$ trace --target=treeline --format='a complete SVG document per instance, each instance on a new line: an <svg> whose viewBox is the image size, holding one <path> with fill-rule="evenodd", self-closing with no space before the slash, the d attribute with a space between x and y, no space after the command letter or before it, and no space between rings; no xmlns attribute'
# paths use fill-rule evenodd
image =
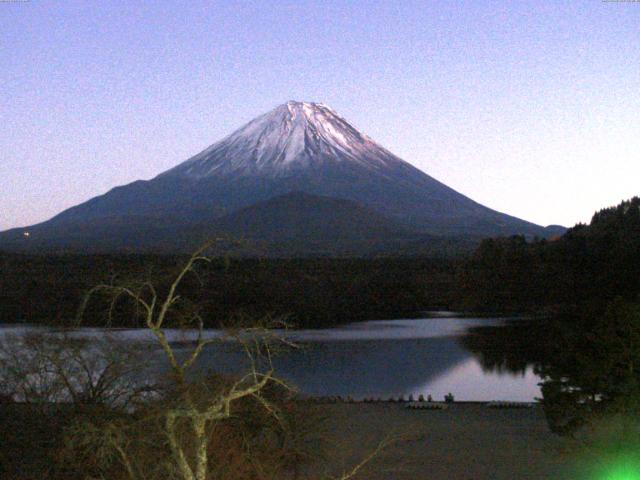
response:
<svg viewBox="0 0 640 480"><path fill-rule="evenodd" d="M539 311L543 309L585 307L603 312L612 300L618 297L634 302L640 293L640 198L636 197L614 207L603 209L594 215L589 225L579 224L557 239L528 242L522 237L485 240L462 270L460 280L466 307L475 310L512 312Z"/></svg>
<svg viewBox="0 0 640 480"><path fill-rule="evenodd" d="M472 259L465 264L461 276L467 305L477 309L545 313L544 317L528 323L517 322L508 328L477 329L463 341L478 356L486 369L522 371L530 364L541 378L542 404L551 430L557 433L573 435L588 425L592 430L602 422L609 430L607 443L638 445L626 433L637 430L637 420L640 416L640 310L640 198L633 198L614 207L601 210L594 215L589 225L578 225L556 240L527 243L520 237L484 241ZM622 431L613 431L609 422L617 416L627 428Z"/></svg>
<svg viewBox="0 0 640 480"><path fill-rule="evenodd" d="M180 293L198 308L208 327L215 327L239 317L287 316L289 322L300 327L323 327L351 321L397 317L417 314L422 310L451 308L458 300L456 278L457 260L419 258L340 259L217 259L187 277ZM144 282L150 282L164 289L187 258L180 256L123 255L72 255L46 256L3 254L0 258L0 322L9 323L19 322L58 324L73 320L84 296L91 287L101 283L124 285L141 288ZM124 301L117 304L112 319L105 318L105 308L98 301L87 317L95 325L133 326L133 314Z"/></svg>
<svg viewBox="0 0 640 480"><path fill-rule="evenodd" d="M594 312L603 312L614 298L636 301L640 292L640 198L633 199L597 212L589 225L579 224L560 238L530 242L521 236L484 240L471 257L437 258L431 256L364 258L310 258L298 259L218 258L185 280L182 294L196 305L210 328L239 317L287 316L290 322L301 327L323 327L351 321L409 316L429 309L463 309L468 311L492 313L535 312L579 307ZM0 322L63 323L73 319L85 293L99 283L140 286L144 281L165 287L187 258L183 256L122 254L118 255L34 255L0 254ZM132 326L132 312L117 304L112 325ZM105 324L103 304L89 316L96 325Z"/></svg>

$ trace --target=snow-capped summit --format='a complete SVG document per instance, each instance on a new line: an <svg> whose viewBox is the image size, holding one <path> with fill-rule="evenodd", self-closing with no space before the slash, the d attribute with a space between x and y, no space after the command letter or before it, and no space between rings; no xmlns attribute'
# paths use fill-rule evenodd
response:
<svg viewBox="0 0 640 480"><path fill-rule="evenodd" d="M290 101L258 117L220 141L162 175L201 178L216 176L250 176L281 177L306 168L319 169L328 162L332 163L349 162L373 169L380 168L403 162L354 127L329 107L321 103Z"/></svg>

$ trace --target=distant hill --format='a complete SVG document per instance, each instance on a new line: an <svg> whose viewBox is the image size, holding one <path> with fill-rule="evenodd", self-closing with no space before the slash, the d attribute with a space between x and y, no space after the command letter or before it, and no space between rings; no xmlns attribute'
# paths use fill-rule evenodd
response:
<svg viewBox="0 0 640 480"><path fill-rule="evenodd" d="M222 240L220 250L237 255L278 256L282 257L319 255L323 256L400 255L426 254L432 256L449 256L471 252L480 242L480 237L439 237L410 231L404 226L352 201L297 192L292 192L239 210L231 214L206 221L186 222L175 217L165 223L138 216L107 217L95 222L44 223L31 228L25 237L26 230L13 230L3 234L5 249L9 251L42 252L80 252L85 253L122 252L189 253L209 239L216 238Z"/></svg>
<svg viewBox="0 0 640 480"><path fill-rule="evenodd" d="M218 229L235 237L269 241L288 240L338 241L351 240L366 240L396 238L416 238L417 234L410 231L400 223L387 218L371 209L349 200L312 195L301 192L292 192L244 208L220 219L217 223Z"/></svg>

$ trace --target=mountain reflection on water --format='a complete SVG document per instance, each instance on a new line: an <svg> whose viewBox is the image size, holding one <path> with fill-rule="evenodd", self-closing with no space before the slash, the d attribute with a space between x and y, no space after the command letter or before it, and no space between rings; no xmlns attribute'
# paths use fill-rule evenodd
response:
<svg viewBox="0 0 640 480"><path fill-rule="evenodd" d="M591 424L599 418L620 415L636 420L640 417L640 314L640 307L622 299L617 299L609 305L604 313L584 308L569 310L561 316L528 322L507 323L503 326L481 326L470 329L469 334L459 338L461 344L475 355L486 372L522 372L531 369L541 378L542 404L551 430L560 434L572 434L582 426Z"/></svg>
<svg viewBox="0 0 640 480"><path fill-rule="evenodd" d="M499 328L505 322L501 319L451 318L422 319L364 322L331 329L291 332L289 337L300 348L284 350L274 360L276 374L296 386L302 394L313 396L391 397L429 395L440 400L450 391L458 400L473 401L507 400L516 401L531 401L540 396L539 379L530 368L525 367L517 372L487 369L462 340L468 328L484 326ZM199 364L202 369L213 369L221 373L239 373L247 366L245 354L231 342L213 344L203 352Z"/></svg>

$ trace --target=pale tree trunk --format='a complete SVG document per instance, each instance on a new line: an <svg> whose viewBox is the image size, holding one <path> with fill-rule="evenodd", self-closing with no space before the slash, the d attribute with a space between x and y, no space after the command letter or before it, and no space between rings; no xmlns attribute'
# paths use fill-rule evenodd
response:
<svg viewBox="0 0 640 480"><path fill-rule="evenodd" d="M207 427L215 422L229 418L231 414L231 403L246 397L253 397L261 403L270 414L278 416L266 398L262 397L262 390L272 381L287 387L284 383L274 378L268 342L261 334L268 333L266 328L244 330L255 337L248 341L261 344L253 354L244 340L240 339L251 360L251 371L232 385L229 391L211 399L209 405L200 405L191 397L186 378L186 371L194 364L206 345L213 341L203 339L204 322L198 314L194 314L185 320L197 334L196 345L183 363L179 360L165 334L165 320L181 297L175 293L186 274L192 271L195 264L201 261L210 262L203 254L212 245L208 243L194 253L172 283L165 298L160 300L152 283L143 284L137 291L126 287L111 285L99 285L90 290L81 307L79 315L81 317L92 294L99 291L105 291L113 295L112 307L120 296L128 297L141 309L147 329L151 332L159 344L169 362L174 380L182 397L182 404L176 407L171 407L163 413L165 430L176 470L182 480L207 480L210 467L209 463ZM384 441L373 452L350 470L334 480L351 480L390 442ZM256 356L264 355L270 368L266 373L260 373L257 368ZM188 455L182 442L184 438L195 447L194 453ZM126 467L133 480L134 470L129 461ZM179 432L180 427L189 426L189 432Z"/></svg>

